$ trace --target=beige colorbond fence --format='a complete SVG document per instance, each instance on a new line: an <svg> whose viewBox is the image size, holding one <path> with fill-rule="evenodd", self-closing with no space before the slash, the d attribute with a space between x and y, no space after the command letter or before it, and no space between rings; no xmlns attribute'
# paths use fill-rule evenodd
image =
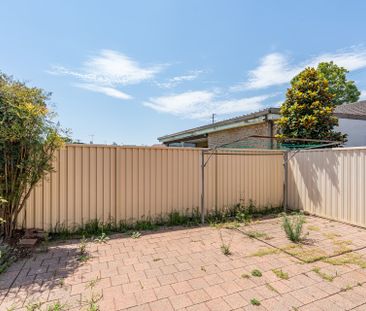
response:
<svg viewBox="0 0 366 311"><path fill-rule="evenodd" d="M289 162L289 207L296 209L301 209L309 213L361 226L366 226L366 147L361 148L343 148L306 151L302 151L296 154Z"/></svg>
<svg viewBox="0 0 366 311"><path fill-rule="evenodd" d="M92 145L69 145L57 152L54 165L55 170L36 187L27 201L26 211L22 213L19 224L28 228L42 228L47 230L61 224L71 227L82 224L94 219L98 219L105 222L111 219L118 221L131 221L151 217L163 216L172 211L187 212L200 207L201 179L201 149L187 148L166 148L103 146ZM278 206L282 204L283 175L282 162L282 151L275 154L264 151L260 155L244 156L232 155L212 157L205 168L205 209L221 208L237 203L242 199L246 201L252 199L259 208L267 205ZM253 154L257 151L245 151Z"/></svg>

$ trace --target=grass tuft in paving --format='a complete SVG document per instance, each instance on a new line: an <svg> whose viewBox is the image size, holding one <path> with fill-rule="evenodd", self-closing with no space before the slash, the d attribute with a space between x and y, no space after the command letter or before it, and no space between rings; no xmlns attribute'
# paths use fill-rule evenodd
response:
<svg viewBox="0 0 366 311"><path fill-rule="evenodd" d="M278 253L279 251L278 249L272 248L262 248L264 249L259 249L259 250L251 254L250 256L257 257L261 257Z"/></svg>

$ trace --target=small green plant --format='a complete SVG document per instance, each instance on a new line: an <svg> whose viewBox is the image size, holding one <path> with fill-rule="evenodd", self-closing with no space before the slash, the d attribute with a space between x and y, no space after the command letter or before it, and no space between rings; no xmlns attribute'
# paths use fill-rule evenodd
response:
<svg viewBox="0 0 366 311"><path fill-rule="evenodd" d="M332 282L337 276L337 272L336 275L332 275L322 272L319 267L315 267L311 270L314 272L319 275L322 279L328 281L328 282Z"/></svg>
<svg viewBox="0 0 366 311"><path fill-rule="evenodd" d="M256 269L254 269L253 271L252 269L251 275L257 277L262 277L262 272L260 270Z"/></svg>
<svg viewBox="0 0 366 311"><path fill-rule="evenodd" d="M42 303L40 302L31 302L29 303L28 303L25 307L27 311L33 311L40 310L42 305Z"/></svg>
<svg viewBox="0 0 366 311"><path fill-rule="evenodd" d="M136 239L140 237L141 235L141 233L137 231L133 232L132 231L131 238Z"/></svg>
<svg viewBox="0 0 366 311"><path fill-rule="evenodd" d="M240 211L235 215L235 219L239 222L244 223L248 223L250 222L252 217L251 216L251 215L246 212L248 211L242 210L244 211Z"/></svg>
<svg viewBox="0 0 366 311"><path fill-rule="evenodd" d="M261 305L261 303L258 299L254 298L253 297L250 301L252 305L257 306Z"/></svg>
<svg viewBox="0 0 366 311"><path fill-rule="evenodd" d="M102 294L96 293L93 291L96 285L100 280L100 277L98 277L88 282L86 286L86 289L90 289L91 291L90 297L89 298L85 300L86 310L87 311L100 311L100 308L98 303L102 298L103 297Z"/></svg>
<svg viewBox="0 0 366 311"><path fill-rule="evenodd" d="M86 300L87 311L100 311L100 308L98 302L102 299L102 295L100 294L92 293L90 298Z"/></svg>
<svg viewBox="0 0 366 311"><path fill-rule="evenodd" d="M230 250L230 246L225 244L222 244L221 246L221 250L224 255L227 256L231 255L232 254Z"/></svg>
<svg viewBox="0 0 366 311"><path fill-rule="evenodd" d="M289 279L288 273L285 272L281 269L273 269L272 272L279 278L287 280Z"/></svg>
<svg viewBox="0 0 366 311"><path fill-rule="evenodd" d="M83 262L85 262L90 259L90 257L87 252L86 250L87 246L87 240L84 235L80 241L79 248L79 252L78 261Z"/></svg>
<svg viewBox="0 0 366 311"><path fill-rule="evenodd" d="M94 240L94 242L99 243L107 243L110 238L109 238L105 232L102 232L100 236L96 237Z"/></svg>
<svg viewBox="0 0 366 311"><path fill-rule="evenodd" d="M79 246L79 251L81 255L86 254L87 240L83 234L82 240L81 238Z"/></svg>
<svg viewBox="0 0 366 311"><path fill-rule="evenodd" d="M86 286L86 289L91 288L89 289L93 289L100 280L100 277L99 276L97 277L96 278L89 281Z"/></svg>
<svg viewBox="0 0 366 311"><path fill-rule="evenodd" d="M301 214L295 214L291 216L290 217L285 214L283 214L282 226L289 240L295 243L299 243L302 238L302 233L303 225L305 222L305 217Z"/></svg>
<svg viewBox="0 0 366 311"><path fill-rule="evenodd" d="M63 311L67 310L66 304L62 304L58 301L52 304L53 305L48 306L47 311Z"/></svg>
<svg viewBox="0 0 366 311"><path fill-rule="evenodd" d="M233 236L231 234L231 238L229 243L225 243L224 240L221 229L219 232L220 234L221 244L220 248L222 253L226 256L228 256L232 254L230 248L231 243L232 239Z"/></svg>

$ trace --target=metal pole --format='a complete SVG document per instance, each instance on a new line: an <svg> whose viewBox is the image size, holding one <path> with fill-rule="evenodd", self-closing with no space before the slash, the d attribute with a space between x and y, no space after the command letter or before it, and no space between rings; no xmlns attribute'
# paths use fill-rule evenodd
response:
<svg viewBox="0 0 366 311"><path fill-rule="evenodd" d="M205 221L205 217L204 212L205 212L204 205L204 171L205 167L204 158L204 150L202 150L201 155L201 222L203 225Z"/></svg>
<svg viewBox="0 0 366 311"><path fill-rule="evenodd" d="M284 168L284 192L283 205L284 211L286 214L288 207L288 165L289 155L288 157L289 151L285 151L284 154L284 164L283 162Z"/></svg>

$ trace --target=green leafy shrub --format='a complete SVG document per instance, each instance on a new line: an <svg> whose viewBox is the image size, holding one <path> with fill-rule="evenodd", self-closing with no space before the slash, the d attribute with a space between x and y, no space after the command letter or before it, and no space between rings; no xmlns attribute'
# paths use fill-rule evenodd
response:
<svg viewBox="0 0 366 311"><path fill-rule="evenodd" d="M36 184L53 169L52 161L55 153L63 144L66 140L62 137L64 133L57 124L52 121L53 113L46 107L51 95L40 88L29 87L24 83L16 80L0 72L0 188L0 195L5 201L0 202L1 214L5 221L3 225L3 232L6 239L10 239L17 225L18 217L23 209L27 209L26 202Z"/></svg>

